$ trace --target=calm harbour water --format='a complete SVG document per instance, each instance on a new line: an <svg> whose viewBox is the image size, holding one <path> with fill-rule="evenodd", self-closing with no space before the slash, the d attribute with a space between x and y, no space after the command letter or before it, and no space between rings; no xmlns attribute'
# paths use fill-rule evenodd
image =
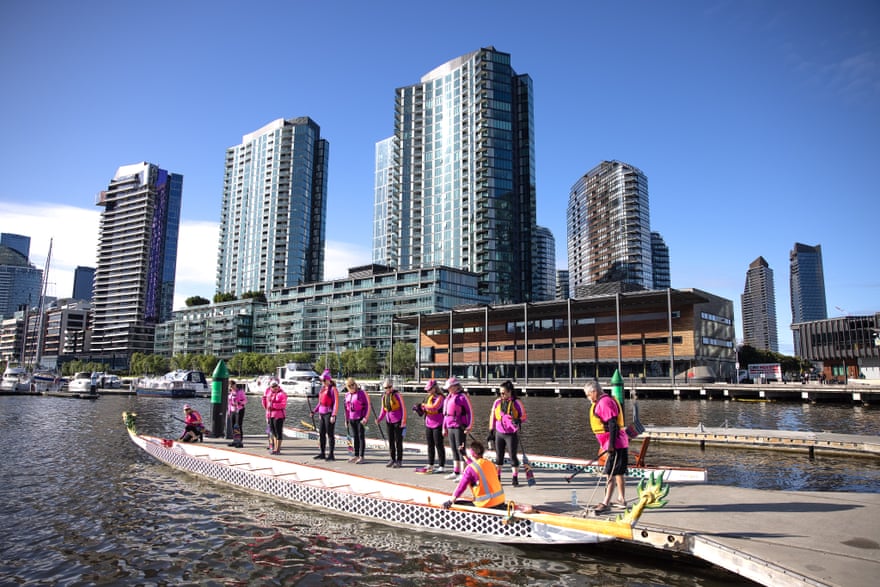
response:
<svg viewBox="0 0 880 587"><path fill-rule="evenodd" d="M95 401L45 397L0 396L0 497L4 536L0 544L0 585L423 585L527 585L714 586L748 584L738 577L698 565L684 565L639 554L594 548L528 548L485 544L457 537L410 531L319 512L201 481L156 462L130 442L121 421L122 410L137 411L140 430L169 438L180 433L181 400L106 395ZM711 483L770 489L880 492L880 464L875 459L819 457L811 462L806 456L746 450L700 449L689 447L651 447L648 462L708 467ZM728 426L877 434L880 411L857 407L790 404L658 400L640 400L644 424ZM523 436L530 452L589 458L597 448L585 424L586 400L570 398L524 398L530 417ZM244 433L264 433L265 425L258 398L250 396ZM306 400L290 400L287 422L294 425L309 417ZM490 397L472 398L479 417L475 431L484 437ZM211 407L208 398L191 401L210 423ZM422 441L422 426L412 418L408 439ZM379 435L373 424L369 434Z"/></svg>

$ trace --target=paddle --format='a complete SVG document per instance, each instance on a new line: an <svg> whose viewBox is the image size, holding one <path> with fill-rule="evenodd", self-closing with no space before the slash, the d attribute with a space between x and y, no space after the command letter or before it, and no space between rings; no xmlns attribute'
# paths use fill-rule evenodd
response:
<svg viewBox="0 0 880 587"><path fill-rule="evenodd" d="M381 425L378 420L378 417L372 404L370 401L370 406L371 412L377 424L377 428L378 428L381 436L386 445L386 448L388 448L388 442L385 436Z"/></svg>
<svg viewBox="0 0 880 587"><path fill-rule="evenodd" d="M313 412L309 397L308 398L308 394L306 397L309 410L309 412L312 424L312 429L317 430L317 428L315 424L314 412Z"/></svg>
<svg viewBox="0 0 880 587"><path fill-rule="evenodd" d="M570 483L572 479L580 473L589 469L585 466L580 466L576 471L569 475L565 477L566 482ZM598 459L602 456L607 453L607 451L603 451L598 455L597 460L593 461L589 464L594 465L598 464Z"/></svg>
<svg viewBox="0 0 880 587"><path fill-rule="evenodd" d="M520 438L520 446L523 458L523 466L525 471L527 483L530 487L535 485L536 483L531 465L524 449L522 438Z"/></svg>
<svg viewBox="0 0 880 587"><path fill-rule="evenodd" d="M626 432L629 438L635 438L646 431L639 419L639 406L637 401L633 401L633 422L626 428Z"/></svg>

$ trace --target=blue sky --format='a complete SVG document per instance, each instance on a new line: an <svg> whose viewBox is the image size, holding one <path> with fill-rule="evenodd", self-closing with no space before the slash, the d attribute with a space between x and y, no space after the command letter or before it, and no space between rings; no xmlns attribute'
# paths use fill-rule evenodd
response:
<svg viewBox="0 0 880 587"><path fill-rule="evenodd" d="M94 266L99 208L93 203L119 166L146 160L185 176L176 307L189 295L213 296L225 150L273 119L311 116L330 143L327 278L342 277L347 267L370 261L374 145L393 133L394 88L412 84L441 63L488 45L510 53L514 70L531 75L534 83L538 222L554 231L558 267L567 266L565 211L571 186L600 160L615 159L637 166L648 175L652 229L661 233L670 249L673 287L703 289L733 300L741 338L739 301L748 264L762 255L774 271L781 351L791 353L788 255L795 242L823 246L829 316L880 312L880 279L876 254L880 213L876 175L880 154L880 4L875 1L592 1L508 2L296 1L50 1L4 1L0 7L0 68L4 89L0 96L0 231L31 235L33 263L43 265L51 236L54 240L51 280L60 296L69 295L75 265Z"/></svg>

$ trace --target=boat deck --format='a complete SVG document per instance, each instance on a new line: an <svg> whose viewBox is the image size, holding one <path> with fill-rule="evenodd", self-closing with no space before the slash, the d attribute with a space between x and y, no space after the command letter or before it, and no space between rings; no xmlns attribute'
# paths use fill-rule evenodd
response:
<svg viewBox="0 0 880 587"><path fill-rule="evenodd" d="M880 572L880 494L833 492L793 492L758 490L700 484L672 484L666 507L645 512L638 524L639 544L662 550L686 553L765 585L836 585L850 587L875 585ZM417 474L414 469L426 465L422 456L404 456L403 468L387 468L388 452L367 448L366 463L358 465L347 462L350 456L345 443L337 444L336 462L329 462L312 459L318 452L315 440L285 439L279 459L452 493L455 483L441 474ZM511 487L509 469L505 466L502 479L507 499L537 506L546 511L568 511L579 510L602 499L603 482L594 475L583 473L567 483L565 471L541 469L535 471L536 485L528 486L524 472L520 471L520 487ZM245 436L244 448L234 450L261 456L267 456L265 435ZM204 442L228 449L229 440L206 438ZM636 479L627 484L627 497L632 501L636 496Z"/></svg>

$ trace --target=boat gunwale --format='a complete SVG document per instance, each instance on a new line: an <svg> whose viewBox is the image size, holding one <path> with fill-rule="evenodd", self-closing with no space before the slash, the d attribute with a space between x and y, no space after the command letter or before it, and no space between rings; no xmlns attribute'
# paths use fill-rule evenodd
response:
<svg viewBox="0 0 880 587"><path fill-rule="evenodd" d="M560 544L591 544L617 539L632 539L633 527L630 523L614 520L580 518L572 515L547 512L506 512L502 510L457 504L446 510L441 506L449 494L436 490L308 465L202 445L192 445L128 431L133 442L159 461L181 471L305 506L316 507L338 515L348 515L390 525L402 525L415 530L431 532L455 532L474 539L497 543ZM246 470L221 463L231 453L248 457L256 464L269 463L273 466ZM296 474L298 469L318 473L324 486L310 485L299 479L284 478ZM376 497L377 487L413 492L408 498L390 495L391 491L382 491ZM295 495L297 486L323 499L298 499ZM356 511L357 500L368 506ZM241 475L255 482L248 484L240 480ZM223 475L219 471L235 472L231 475ZM358 482L371 487L361 489ZM274 493L263 487L275 487ZM336 502L336 507L326 504ZM264 473L271 468L272 474ZM340 507L343 503L351 507Z"/></svg>

